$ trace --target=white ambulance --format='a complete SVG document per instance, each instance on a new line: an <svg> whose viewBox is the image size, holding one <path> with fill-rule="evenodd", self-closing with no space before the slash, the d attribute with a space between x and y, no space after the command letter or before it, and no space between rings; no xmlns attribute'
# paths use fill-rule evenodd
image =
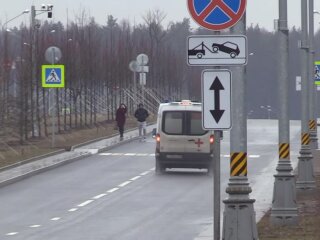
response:
<svg viewBox="0 0 320 240"><path fill-rule="evenodd" d="M196 168L200 169L204 168L211 172L212 168L213 150L214 136L212 131L203 130L202 125L202 114L201 103L193 102L189 100L184 100L180 102L162 103L159 107L157 119L157 127L155 136L156 140L156 149L155 153L156 163L156 173L159 174L163 173L168 168Z"/></svg>

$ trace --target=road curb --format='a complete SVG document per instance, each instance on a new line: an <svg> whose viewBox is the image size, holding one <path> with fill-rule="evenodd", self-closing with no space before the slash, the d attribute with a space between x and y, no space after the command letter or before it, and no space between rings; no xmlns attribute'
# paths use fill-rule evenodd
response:
<svg viewBox="0 0 320 240"><path fill-rule="evenodd" d="M14 177L4 180L0 182L0 187L6 186L19 181L30 177L43 172L53 169L66 164L74 162L74 161L82 159L91 155L93 155L90 153L86 153L72 158L68 158L65 160L51 164L51 165L40 167L38 169L34 169L30 171Z"/></svg>
<svg viewBox="0 0 320 240"><path fill-rule="evenodd" d="M107 140L118 136L118 134L114 134L107 137L100 138L88 141L84 143L78 144L71 147L72 151L67 151L63 149L53 152L39 156L34 157L0 169L0 175L5 173L7 171L13 171L19 167L23 168L29 164L31 165L30 169L31 170L16 176L2 180L0 180L0 187L2 187L19 181L35 175L58 167L62 166L87 157L94 154L90 152L85 149L79 152L79 156L68 158L61 160L53 160L45 166L36 166L37 163L41 165L40 161L45 159L49 157L58 156L60 154L68 153L72 152L76 152L76 149L80 149L85 146L91 144L97 143L100 141ZM111 144L107 146L98 148L96 153L100 153L130 142L139 139L139 136L134 136L131 137L122 141L111 142ZM138 129L136 128L125 131L127 133L133 132ZM147 126L151 126L154 124L150 124ZM147 134L149 135L152 133L150 132ZM21 168L21 173L23 170Z"/></svg>

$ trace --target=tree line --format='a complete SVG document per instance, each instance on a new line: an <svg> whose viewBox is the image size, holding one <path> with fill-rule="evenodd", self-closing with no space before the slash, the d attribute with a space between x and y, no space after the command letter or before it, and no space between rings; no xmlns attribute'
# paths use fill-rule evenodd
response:
<svg viewBox="0 0 320 240"><path fill-rule="evenodd" d="M5 139L14 136L22 142L30 138L47 136L51 134L52 113L55 112L56 132L60 132L97 125L104 121L112 121L117 107L121 101L129 106L129 113L133 112L141 98L134 98L133 89L134 85L133 80L134 74L129 68L129 64L141 52L149 56L147 79L146 86L142 88L137 78L138 91L153 113L159 101L185 99L201 100L201 72L204 67L191 67L187 65L187 37L194 34L213 34L203 28L191 29L189 19L171 23L164 27L165 14L158 10L148 12L143 18L145 22L135 25L126 20L119 20L109 15L104 25L97 24L93 18L87 17L85 12L66 24L43 21L41 25L34 28L25 25L9 30L3 29L0 33L0 113L0 138ZM257 26L248 26L247 33L250 57L247 66L248 109L252 113L251 117L264 118L260 105L270 105L274 109L272 117L276 118L277 94L277 37L275 32L269 32ZM65 64L65 87L61 89L49 89L41 87L41 65L47 64L44 54L49 46L58 46L62 52L62 57L58 64ZM290 58L289 65L291 118L299 118L299 92L295 92L295 76L299 75L300 69L298 42L301 38L300 30L293 28L290 32ZM316 32L316 49L320 49L320 33Z"/></svg>

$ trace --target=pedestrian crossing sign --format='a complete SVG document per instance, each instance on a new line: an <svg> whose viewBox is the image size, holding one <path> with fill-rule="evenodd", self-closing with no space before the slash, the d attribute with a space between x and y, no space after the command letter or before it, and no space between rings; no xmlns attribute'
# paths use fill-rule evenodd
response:
<svg viewBox="0 0 320 240"><path fill-rule="evenodd" d="M42 87L47 88L64 88L65 83L64 78L64 65L42 65Z"/></svg>
<svg viewBox="0 0 320 240"><path fill-rule="evenodd" d="M315 71L314 80L316 85L320 85L320 61L316 61L315 64Z"/></svg>

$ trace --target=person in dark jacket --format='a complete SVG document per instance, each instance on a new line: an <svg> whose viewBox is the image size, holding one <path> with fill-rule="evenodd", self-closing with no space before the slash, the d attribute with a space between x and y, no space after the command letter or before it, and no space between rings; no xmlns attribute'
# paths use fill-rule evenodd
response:
<svg viewBox="0 0 320 240"><path fill-rule="evenodd" d="M138 122L139 133L140 141L142 140L142 131L143 133L143 138L145 141L146 137L146 125L147 127L146 119L147 119L149 115L148 111L144 108L142 103L141 102L138 106L138 109L136 110L134 115Z"/></svg>
<svg viewBox="0 0 320 240"><path fill-rule="evenodd" d="M124 127L126 119L127 108L125 104L121 103L119 107L116 112L116 119L117 125L120 135L120 140L123 140Z"/></svg>

